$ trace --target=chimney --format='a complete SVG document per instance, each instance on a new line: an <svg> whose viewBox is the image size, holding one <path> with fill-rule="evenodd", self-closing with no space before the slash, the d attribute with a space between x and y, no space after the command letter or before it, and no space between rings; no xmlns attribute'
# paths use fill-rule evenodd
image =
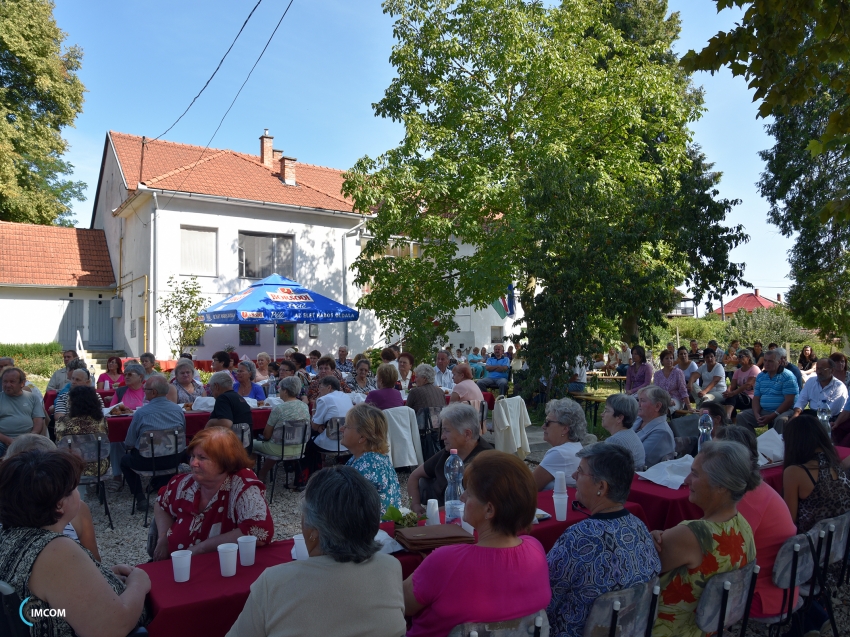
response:
<svg viewBox="0 0 850 637"><path fill-rule="evenodd" d="M777 302L780 303L782 302L782 299L781 294L778 293L777 296Z"/></svg>
<svg viewBox="0 0 850 637"><path fill-rule="evenodd" d="M282 156L281 155L279 162L279 171L280 177L286 185L296 186L296 170L295 163L297 159L293 157Z"/></svg>
<svg viewBox="0 0 850 637"><path fill-rule="evenodd" d="M758 297L760 296L759 291L759 289L754 289L754 293L756 297Z"/></svg>
<svg viewBox="0 0 850 637"><path fill-rule="evenodd" d="M259 138L261 143L260 152L260 158L262 163L269 168L273 168L273 151L272 147L273 143L273 137L269 135L268 129L264 129L264 134Z"/></svg>
<svg viewBox="0 0 850 637"><path fill-rule="evenodd" d="M277 162L279 161L283 154L283 150L274 149L272 152L272 159L273 165Z"/></svg>

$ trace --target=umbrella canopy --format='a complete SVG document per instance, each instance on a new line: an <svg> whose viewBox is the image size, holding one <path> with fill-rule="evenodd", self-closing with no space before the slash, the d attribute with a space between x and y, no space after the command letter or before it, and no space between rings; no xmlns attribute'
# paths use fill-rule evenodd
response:
<svg viewBox="0 0 850 637"><path fill-rule="evenodd" d="M253 284L243 291L213 305L200 313L199 317L206 323L223 324L261 324L294 322L299 323L328 323L354 321L359 319L359 312L308 289L296 282L281 276L274 274Z"/></svg>

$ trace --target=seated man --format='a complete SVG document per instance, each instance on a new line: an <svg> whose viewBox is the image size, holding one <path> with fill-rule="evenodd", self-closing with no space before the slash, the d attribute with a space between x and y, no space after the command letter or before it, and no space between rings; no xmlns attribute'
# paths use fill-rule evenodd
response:
<svg viewBox="0 0 850 637"><path fill-rule="evenodd" d="M798 386L798 390L802 390L804 383L804 379L801 370L794 364L787 360L787 353L785 349L781 347L776 347L774 351L778 352L780 367L790 372L794 377Z"/></svg>
<svg viewBox="0 0 850 637"><path fill-rule="evenodd" d="M483 392L490 388L497 387L501 395L506 395L508 391L508 377L511 361L504 353L504 348L502 344L496 344L494 347L493 356L487 359L486 368L488 376L477 381L479 387Z"/></svg>
<svg viewBox="0 0 850 637"><path fill-rule="evenodd" d="M43 397L40 391L31 381L27 380L23 391L28 391L33 393L37 397L39 401L43 402ZM10 357L0 357L0 377L3 371L6 367L14 367L15 365L14 359Z"/></svg>
<svg viewBox="0 0 850 637"><path fill-rule="evenodd" d="M354 369L352 360L348 360L348 349L345 345L338 347L338 358L335 362L337 371L339 372L345 377L349 374L353 373Z"/></svg>
<svg viewBox="0 0 850 637"><path fill-rule="evenodd" d="M305 473L300 478L306 481L309 475L322 468L322 452L348 452L347 448L340 443L342 433L338 432L339 440L330 440L325 431L327 422L332 418L344 418L353 405L351 398L342 391L339 381L335 376L330 375L322 378L319 382L318 394L312 419L312 438L305 447L304 457L306 468Z"/></svg>
<svg viewBox="0 0 850 637"><path fill-rule="evenodd" d="M675 442L673 433L667 422L667 416L671 400L669 393L665 390L655 385L649 385L638 391L638 417L632 427L644 446L646 466L648 468L660 462L675 458Z"/></svg>
<svg viewBox="0 0 850 637"><path fill-rule="evenodd" d="M63 358L65 366L53 373L46 388L46 391L59 391L66 386L69 381L69 377L70 373L73 369L71 363L79 358L76 350L67 350L63 352Z"/></svg>
<svg viewBox="0 0 850 637"><path fill-rule="evenodd" d="M447 485L444 468L451 449L456 449L465 469L481 451L493 449L492 445L480 436L480 426L478 413L472 406L462 403L453 403L443 409L441 413L442 430L441 437L445 445L444 449L432 456L410 474L407 484L407 488L411 501L410 509L422 515L426 512L425 508L429 499L436 499L442 507L445 503L445 492Z"/></svg>
<svg viewBox="0 0 850 637"><path fill-rule="evenodd" d="M185 416L182 407L171 402L166 398L169 385L165 377L160 375L152 377L145 384L145 395L149 402L135 411L124 442L127 452L121 460L120 465L125 479L137 501L137 506L146 507L147 499L142 489L141 479L132 469L146 470L152 468L151 459L142 457L138 450L140 437L146 432L173 430L178 427L185 431ZM151 483L151 488L155 489L166 484L171 476L168 475Z"/></svg>
<svg viewBox="0 0 850 637"><path fill-rule="evenodd" d="M233 380L231 374L227 371L220 371L213 374L210 379L209 384L211 394L215 399L215 404L205 428L216 426L231 428L233 424L246 423L253 426L253 419L251 409L243 397L233 390Z"/></svg>
<svg viewBox="0 0 850 637"><path fill-rule="evenodd" d="M454 385L452 370L450 368L450 359L448 353L444 350L439 350L436 356L436 364L434 368L435 375L434 384L439 387L451 391Z"/></svg>
<svg viewBox="0 0 850 637"><path fill-rule="evenodd" d="M781 353L778 348L763 353L764 369L756 378L751 409L740 412L737 417L736 424L750 428L754 433L756 427L777 427L780 432L786 421L793 415L792 408L799 393L797 382L791 372L780 367Z"/></svg>
<svg viewBox="0 0 850 637"><path fill-rule="evenodd" d="M823 358L818 360L815 367L816 375L808 380L796 400L791 418L798 417L807 406L811 409L816 411L825 406L830 410L830 421L835 421L844 408L848 397L847 389L843 382L834 377L833 373L836 362L829 358ZM774 426L780 434L783 430L780 425L784 427L784 423L778 423Z"/></svg>
<svg viewBox="0 0 850 637"><path fill-rule="evenodd" d="M4 456L8 447L14 439L21 435L29 433L43 434L45 426L45 414L42 403L33 393L24 391L26 380L26 375L19 367L5 367L0 380L3 390L0 394L0 457Z"/></svg>
<svg viewBox="0 0 850 637"><path fill-rule="evenodd" d="M144 378L145 381L154 376L160 376L165 377L165 375L155 369L156 360L153 354L149 352L145 352L138 358L145 371Z"/></svg>

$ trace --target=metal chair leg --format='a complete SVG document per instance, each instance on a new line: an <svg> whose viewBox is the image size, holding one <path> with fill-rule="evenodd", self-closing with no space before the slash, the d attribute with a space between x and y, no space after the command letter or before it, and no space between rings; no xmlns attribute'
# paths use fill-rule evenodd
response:
<svg viewBox="0 0 850 637"><path fill-rule="evenodd" d="M731 587L731 582L727 581L724 584L724 588L721 601L720 612L718 622L718 628L716 633L717 637L723 637L727 606L728 604L728 598Z"/></svg>
<svg viewBox="0 0 850 637"><path fill-rule="evenodd" d="M107 499L107 490L105 485L100 479L97 484L98 490L102 495L105 512L108 518L109 522L109 529L114 530L113 522L111 516Z"/></svg>
<svg viewBox="0 0 850 637"><path fill-rule="evenodd" d="M618 621L618 617L620 610L621 605L619 601L614 601L609 630L608 637L616 637Z"/></svg>

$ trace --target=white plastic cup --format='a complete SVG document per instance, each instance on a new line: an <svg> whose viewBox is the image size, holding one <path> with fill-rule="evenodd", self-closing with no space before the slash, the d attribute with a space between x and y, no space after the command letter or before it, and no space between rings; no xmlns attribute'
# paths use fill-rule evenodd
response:
<svg viewBox="0 0 850 637"><path fill-rule="evenodd" d="M460 504L460 510L461 524L462 528L471 534L474 532L474 528L469 523L464 520L465 504Z"/></svg>
<svg viewBox="0 0 850 637"><path fill-rule="evenodd" d="M303 534L298 534L293 537L295 546L296 560L305 560L309 558L309 554L307 549L305 540Z"/></svg>
<svg viewBox="0 0 850 637"><path fill-rule="evenodd" d="M427 503L426 510L426 525L438 525L441 523L439 513L439 505L437 499L429 499Z"/></svg>
<svg viewBox="0 0 850 637"><path fill-rule="evenodd" d="M253 535L247 535L243 536L240 536L237 540L239 552L240 564L243 566L250 566L254 564L257 538Z"/></svg>
<svg viewBox="0 0 850 637"><path fill-rule="evenodd" d="M566 481L565 472L561 471L556 471L554 485L554 490L553 490L555 494L566 494Z"/></svg>
<svg viewBox="0 0 850 637"><path fill-rule="evenodd" d="M561 494L553 493L553 500L556 520L561 522L566 521L567 517L568 499L568 494Z"/></svg>
<svg viewBox="0 0 850 637"><path fill-rule="evenodd" d="M192 552L189 550L178 550L171 553L172 562L175 582L185 582L189 580L190 576L190 571Z"/></svg>
<svg viewBox="0 0 850 637"><path fill-rule="evenodd" d="M217 547L220 562L221 574L224 577L230 577L236 575L238 545L234 543L224 543Z"/></svg>

